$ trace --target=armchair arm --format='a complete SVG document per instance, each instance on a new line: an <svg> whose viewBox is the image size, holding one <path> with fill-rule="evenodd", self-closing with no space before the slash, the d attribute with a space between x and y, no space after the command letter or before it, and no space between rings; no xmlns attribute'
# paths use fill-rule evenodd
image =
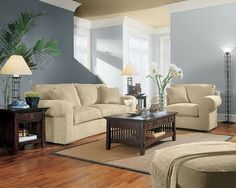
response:
<svg viewBox="0 0 236 188"><path fill-rule="evenodd" d="M199 108L202 109L208 109L210 111L214 111L217 107L221 105L222 101L221 97L216 95L209 95L211 96L206 96L201 99L200 101Z"/></svg>
<svg viewBox="0 0 236 188"><path fill-rule="evenodd" d="M131 95L125 95L127 96L123 96L119 97L121 98L121 104L124 105L125 105L124 101L127 100L137 100L136 97L135 97Z"/></svg>
<svg viewBox="0 0 236 188"><path fill-rule="evenodd" d="M53 117L62 117L69 113L73 114L73 107L69 102L62 100L40 100L39 105L39 107L49 107L49 108L46 113L46 116Z"/></svg>

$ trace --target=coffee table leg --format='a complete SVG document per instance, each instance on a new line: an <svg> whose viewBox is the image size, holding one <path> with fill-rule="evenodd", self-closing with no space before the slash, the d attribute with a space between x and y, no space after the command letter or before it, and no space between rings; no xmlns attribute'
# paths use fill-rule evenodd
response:
<svg viewBox="0 0 236 188"><path fill-rule="evenodd" d="M145 151L144 142L145 141L144 128L143 129L144 125L143 125L141 126L140 127L140 137L139 135L140 143L140 155L145 155Z"/></svg>
<svg viewBox="0 0 236 188"><path fill-rule="evenodd" d="M172 125L172 129L173 133L172 140L175 141L176 139L176 129L175 122L173 122Z"/></svg>
<svg viewBox="0 0 236 188"><path fill-rule="evenodd" d="M106 135L106 149L109 150L110 150L111 146L111 133L110 126L110 122L111 121L107 120L107 124Z"/></svg>

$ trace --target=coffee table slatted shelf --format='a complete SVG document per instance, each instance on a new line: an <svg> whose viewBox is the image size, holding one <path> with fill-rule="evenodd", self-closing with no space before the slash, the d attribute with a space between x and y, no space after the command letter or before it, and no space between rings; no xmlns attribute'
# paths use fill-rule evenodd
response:
<svg viewBox="0 0 236 188"><path fill-rule="evenodd" d="M111 147L111 143L121 143L140 147L140 154L143 155L145 154L145 149L149 146L155 143L164 138L170 137L174 140L176 139L175 118L177 113L173 112L159 112L155 114L146 118L143 118L140 116L133 117L127 114L123 114L112 116L104 117L107 121L106 147L109 150ZM164 134L160 135L155 138L147 138L147 132L149 131L158 132L156 133L164 132Z"/></svg>

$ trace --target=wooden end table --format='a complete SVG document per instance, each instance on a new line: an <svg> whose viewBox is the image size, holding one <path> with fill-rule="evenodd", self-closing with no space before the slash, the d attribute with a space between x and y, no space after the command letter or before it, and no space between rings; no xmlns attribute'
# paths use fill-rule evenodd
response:
<svg viewBox="0 0 236 188"><path fill-rule="evenodd" d="M0 109L0 144L4 145L9 146L12 148L12 153L13 155L17 154L19 148L25 146L23 145L32 144L41 144L41 148L45 146L46 139L45 136L45 112L46 112L48 108L29 108L27 109ZM34 135L35 138L31 140L27 139L23 140L19 138L19 131L21 130L26 130L30 135Z"/></svg>
<svg viewBox="0 0 236 188"><path fill-rule="evenodd" d="M175 117L177 113L167 112L159 112L147 118L143 118L140 116L132 117L128 114L124 114L112 116L104 117L107 121L106 140L106 149L110 151L111 143L121 143L140 147L140 154L143 155L145 154L145 149L149 146L155 143L160 140L171 136L173 141L177 140L176 139L176 134ZM164 134L156 138L147 138L146 135L148 131L164 132Z"/></svg>

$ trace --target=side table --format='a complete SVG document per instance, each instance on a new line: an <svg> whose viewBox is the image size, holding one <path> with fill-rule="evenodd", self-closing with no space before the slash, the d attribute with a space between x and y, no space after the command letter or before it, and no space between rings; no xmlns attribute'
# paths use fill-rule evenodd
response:
<svg viewBox="0 0 236 188"><path fill-rule="evenodd" d="M18 153L19 148L25 146L23 145L32 144L41 144L41 148L45 146L46 139L45 134L45 112L46 112L48 108L30 108L28 109L0 109L0 144L4 145L9 146L12 148L12 154L14 155ZM23 132L26 135L22 135Z"/></svg>

